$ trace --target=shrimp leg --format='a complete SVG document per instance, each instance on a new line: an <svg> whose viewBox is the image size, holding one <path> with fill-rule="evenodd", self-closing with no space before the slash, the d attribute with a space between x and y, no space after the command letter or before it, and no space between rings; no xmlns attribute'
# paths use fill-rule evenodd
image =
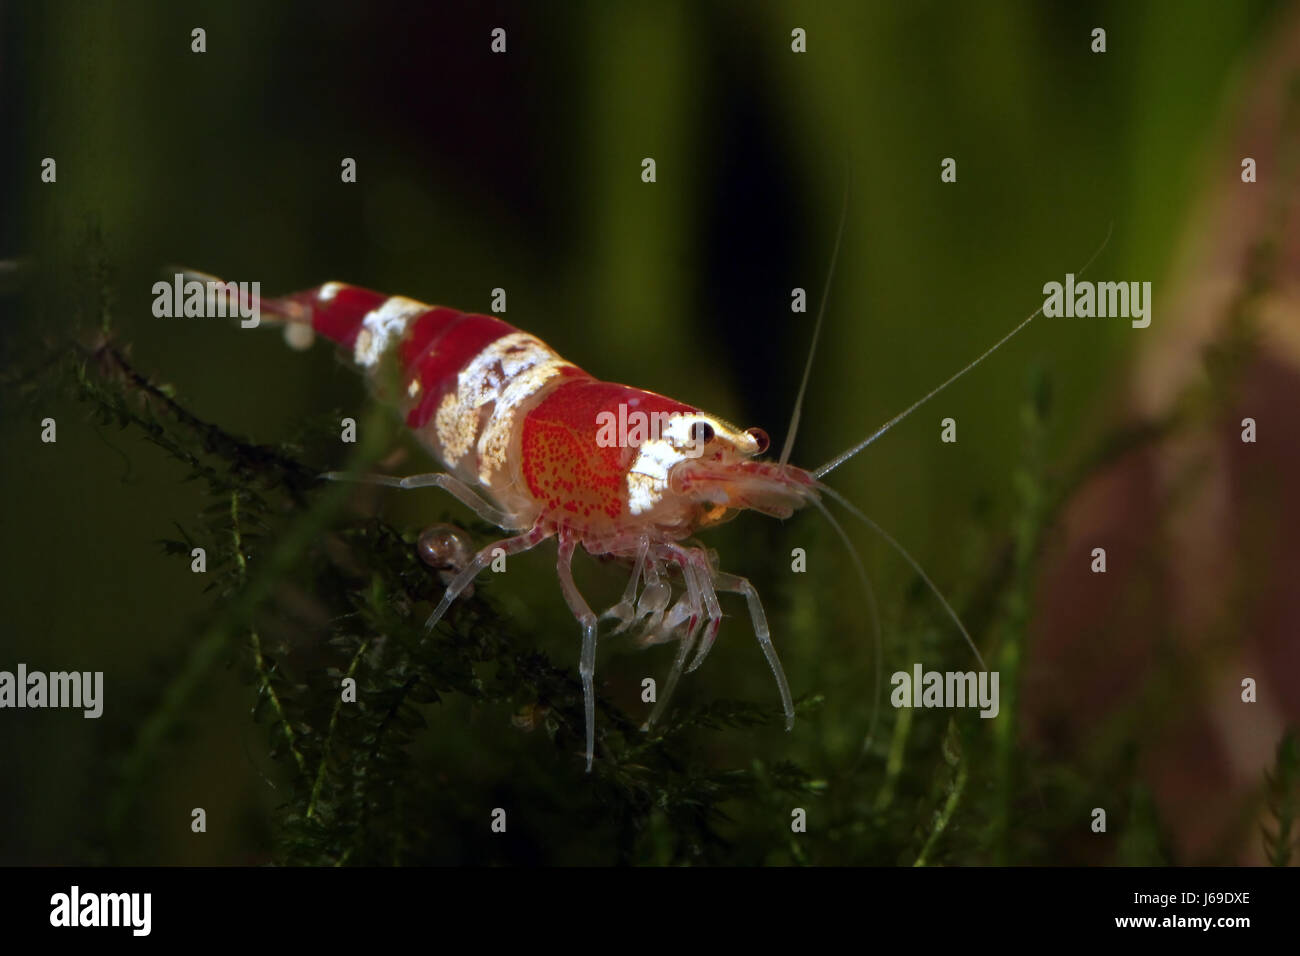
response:
<svg viewBox="0 0 1300 956"><path fill-rule="evenodd" d="M635 561L632 572L621 599L602 614L602 618L614 618L620 622L613 632L617 634L629 627L635 619L635 599L639 582L643 571L649 546L649 538L641 538L638 542Z"/></svg>
<svg viewBox="0 0 1300 956"><path fill-rule="evenodd" d="M686 602L690 615L687 632L679 639L680 645L667 679L651 713L641 729L647 732L664 712L675 690L691 648L694 646L703 618L701 591L692 566L689 562L682 565L682 569L687 591L679 603Z"/></svg>
<svg viewBox="0 0 1300 956"><path fill-rule="evenodd" d="M348 481L408 489L439 487L450 493L486 521L505 530L524 530L529 524L520 524L515 518L489 504L467 484L447 473L428 473L399 478L392 476L375 474L363 475L354 475L344 472L328 472L321 475L323 479L335 481Z"/></svg>
<svg viewBox="0 0 1300 956"><path fill-rule="evenodd" d="M703 549L691 549L679 548L682 555L696 567L708 621L707 627L698 649L686 672L691 673L699 667L713 646L723 616L714 586L717 574L711 565Z"/></svg>
<svg viewBox="0 0 1300 956"><path fill-rule="evenodd" d="M757 591L748 579L724 572L718 571L713 573L713 582L720 591L742 594L746 598L756 636L777 683L786 720L786 729L791 731L794 721L794 711L790 689L780 661L772 641L768 622Z"/></svg>
<svg viewBox="0 0 1300 956"><path fill-rule="evenodd" d="M449 584L440 602L425 623L425 628L431 630L443 616L452 603L474 580L477 576L493 559L498 549L508 555L529 550L554 533L540 524L527 533L495 542L480 550L473 559Z"/></svg>
<svg viewBox="0 0 1300 956"><path fill-rule="evenodd" d="M596 652L597 618L577 588L572 575L572 559L577 540L575 536L561 531L558 550L557 571L563 595L571 610L584 630L579 669L583 687L586 745L586 769L589 773L593 766L595 705L594 692L594 675Z"/></svg>

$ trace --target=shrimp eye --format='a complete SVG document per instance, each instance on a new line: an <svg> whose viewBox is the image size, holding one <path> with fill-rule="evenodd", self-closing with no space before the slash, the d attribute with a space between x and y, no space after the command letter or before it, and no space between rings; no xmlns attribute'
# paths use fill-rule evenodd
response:
<svg viewBox="0 0 1300 956"><path fill-rule="evenodd" d="M706 444L712 441L715 436L715 432L712 426L706 422L698 421L691 426L691 434L693 443L698 446Z"/></svg>
<svg viewBox="0 0 1300 956"><path fill-rule="evenodd" d="M762 454L766 452L770 446L770 439L767 433L762 429L758 427L747 428L747 434L754 438L758 445L757 454Z"/></svg>

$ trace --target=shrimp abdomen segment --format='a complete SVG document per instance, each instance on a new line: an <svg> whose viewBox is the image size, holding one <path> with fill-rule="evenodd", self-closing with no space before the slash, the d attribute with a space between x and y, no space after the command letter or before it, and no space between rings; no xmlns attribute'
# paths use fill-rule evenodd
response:
<svg viewBox="0 0 1300 956"><path fill-rule="evenodd" d="M405 373L406 426L416 429L423 427L435 416L441 403L449 393L457 390L461 373L493 343L518 332L514 327L495 317L438 307L416 317L400 346L400 364Z"/></svg>
<svg viewBox="0 0 1300 956"><path fill-rule="evenodd" d="M342 283L332 282L266 303L268 311L292 322L310 323L312 328L350 351L353 362L365 373L377 398L398 408L407 424L436 457L458 478L484 489L505 511L518 515L536 511L519 477L519 438L525 416L561 379L590 378L540 340L495 317L424 304L402 296L390 296Z"/></svg>
<svg viewBox="0 0 1300 956"><path fill-rule="evenodd" d="M380 396L401 406L409 427L419 428L433 416L442 397L455 386L463 368L493 342L519 331L498 318L422 303L403 296L392 296L339 282L329 282L313 289L294 293L266 304L268 310L291 321L310 323L313 329L349 351L351 359L386 393Z"/></svg>

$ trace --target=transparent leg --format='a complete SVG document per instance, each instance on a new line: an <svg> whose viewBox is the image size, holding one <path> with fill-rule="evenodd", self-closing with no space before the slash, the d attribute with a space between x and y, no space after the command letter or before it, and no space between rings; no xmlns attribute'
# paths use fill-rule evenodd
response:
<svg viewBox="0 0 1300 956"><path fill-rule="evenodd" d="M344 472L327 472L320 476L326 480L374 484L405 489L414 489L428 487L438 487L450 493L486 521L505 530L520 530L530 526L487 503L471 486L453 476L445 473L428 473L399 478L395 476L373 474L369 475L354 475Z"/></svg>
<svg viewBox="0 0 1300 956"><path fill-rule="evenodd" d="M688 563L683 565L683 573L687 589L683 599L689 607L690 615L687 632L681 637L679 647L671 669L652 711L641 729L647 732L664 712L674 693L690 651L696 640L703 618L703 612L701 592L694 568Z"/></svg>
<svg viewBox="0 0 1300 956"><path fill-rule="evenodd" d="M572 575L572 558L576 543L574 536L561 533L557 570L562 592L573 614L583 628L583 637L579 669L583 687L586 741L586 769L589 773L593 767L595 706L594 689L594 674L596 653L597 619L577 588Z"/></svg>
<svg viewBox="0 0 1300 956"><path fill-rule="evenodd" d="M721 591L743 594L747 601L756 637L776 680L778 687L786 720L786 730L792 730L794 720L794 708L788 683L771 638L768 622L757 591L746 578L715 570L712 581Z"/></svg>
<svg viewBox="0 0 1300 956"><path fill-rule="evenodd" d="M432 629L442 617L453 602L474 580L477 576L493 559L498 548L507 554L519 553L530 549L550 536L550 532L539 526L522 535L501 540L488 545L477 553L472 561L449 584L440 602L425 623L426 629Z"/></svg>

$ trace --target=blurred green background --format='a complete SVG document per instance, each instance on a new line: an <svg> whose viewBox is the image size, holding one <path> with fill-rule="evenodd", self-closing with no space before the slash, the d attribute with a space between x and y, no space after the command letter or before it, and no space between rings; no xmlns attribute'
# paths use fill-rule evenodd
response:
<svg viewBox="0 0 1300 956"><path fill-rule="evenodd" d="M235 433L273 444L333 410L364 419L365 386L325 345L294 354L273 333L210 320L153 318L151 285L174 263L261 285L268 296L336 280L485 312L494 286L508 290L508 319L598 376L661 391L783 440L830 254L848 166L852 178L845 237L794 459L810 468L855 442L962 365L1041 303L1041 284L1078 269L1115 225L1098 274L1136 280L1162 277L1235 75L1259 47L1280 4L1203 2L971 3L47 3L4 6L0 257L36 256L42 283L74 282L98 253L109 264L113 334L144 372L173 386L185 407ZM104 804L119 759L211 613L201 580L156 544L208 504L178 466L131 432L95 427L79 403L57 404L58 444L41 445L32 411L4 395L2 666L106 671L105 716L97 722L55 711L0 713L0 863L237 863L269 860L285 768L266 757L266 728L250 720L251 688L235 666L217 666L166 743L127 837L105 835ZM1006 535L1023 436L1020 413L1036 374L1050 379L1055 397L1044 457L1065 462L1099 436L1139 336L1124 321L1039 321L987 364L831 477L831 483L902 541L955 603L967 602L993 538ZM709 535L724 568L753 578L765 598L795 695L824 694L824 708L793 731L729 729L701 741L699 760L719 767L788 759L825 778L852 763L871 711L873 670L864 607L838 543L812 513L779 524L751 514ZM460 803L486 808L523 762L553 787L520 800L588 806L578 762L509 727L507 710L478 713L453 703L430 709L420 767L436 766ZM542 549L484 587L553 660L577 667L578 633L555 587L552 550ZM730 603L717 650L679 689L681 705L734 696L773 705L776 696L740 603ZM55 314L6 298L5 360L27 362L19 342L90 340L98 317ZM597 677L623 688L666 670L672 651L605 642ZM855 530L890 628L902 612L911 574L887 549ZM433 493L381 498L385 519L407 529L462 512ZM603 862L601 848L538 848L489 859ZM578 574L594 605L618 594L619 574L585 561ZM953 666L971 666L958 635L935 620L937 646ZM959 417L959 443L938 442L939 419ZM189 832L189 807L208 808L209 833ZM809 574L790 574L790 548L809 549ZM790 314L792 287L807 288L813 310ZM441 860L479 861L467 837ZM507 29L508 54L489 53L489 30ZM734 806L730 816L761 834L754 808ZM341 158L357 159L359 183L340 183ZM1108 29L1108 52L1089 52L1092 27ZM958 183L940 182L939 162L956 157ZM40 161L57 159L57 184L40 183ZM791 53L792 28L807 30L808 54ZM207 53L190 52L193 27L206 29ZM736 860L771 859L761 839ZM657 160L657 183L639 178L645 156ZM415 450L395 470L430 470ZM898 862L846 852L839 862ZM789 812L771 811L777 840ZM885 673L912 660L899 651Z"/></svg>

